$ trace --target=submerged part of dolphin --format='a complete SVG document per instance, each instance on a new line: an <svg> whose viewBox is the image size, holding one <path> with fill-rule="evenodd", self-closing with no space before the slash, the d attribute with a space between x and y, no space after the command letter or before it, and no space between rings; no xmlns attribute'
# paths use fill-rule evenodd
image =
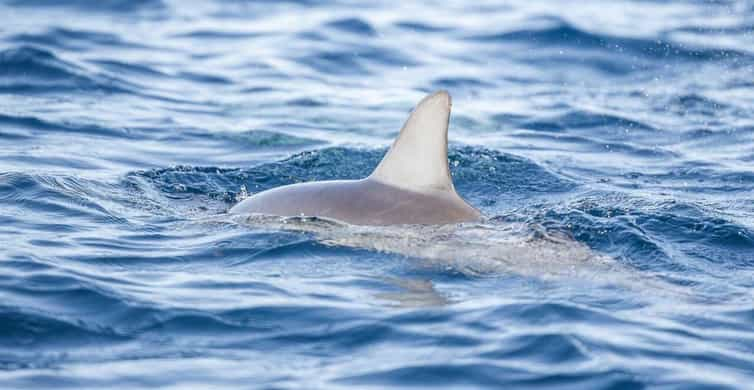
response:
<svg viewBox="0 0 754 390"><path fill-rule="evenodd" d="M425 97L412 112L389 151L369 177L359 180L344 180L309 182L284 186L265 191L249 197L230 209L231 214L259 214L279 216L309 216L330 218L357 225L444 224L473 221L480 219L480 213L464 201L455 191L449 170L447 154L448 144L447 136L451 105L451 98L447 92L441 91Z"/></svg>
<svg viewBox="0 0 754 390"><path fill-rule="evenodd" d="M412 259L411 264L459 273L471 277L485 277L505 275L514 275L546 281L575 281L581 285L588 283L594 287L607 289L624 288L645 292L655 298L660 294L674 298L673 302L701 298L698 294L667 281L660 275L647 270L638 270L599 252L572 238L567 232L551 231L535 224L502 222L494 219L472 223L441 225L356 226L314 217L291 217L230 215L230 220L220 216L213 216L223 223L230 222L252 227L256 230L307 233L307 238L328 246L354 248L392 254ZM240 266L266 259L279 260L279 252L273 249L289 244L277 243L258 251L233 266ZM430 300L429 304L439 304L430 294L420 294L412 298Z"/></svg>

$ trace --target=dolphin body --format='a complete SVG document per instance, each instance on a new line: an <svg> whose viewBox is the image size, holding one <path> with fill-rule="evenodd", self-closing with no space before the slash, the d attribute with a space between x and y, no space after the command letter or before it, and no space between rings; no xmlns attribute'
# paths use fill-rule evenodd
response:
<svg viewBox="0 0 754 390"><path fill-rule="evenodd" d="M480 220L480 212L465 202L455 191L449 169L447 156L448 142L447 134L451 107L451 96L445 91L438 91L424 98L411 113L390 149L375 170L366 178L359 180L341 180L306 182L278 187L253 195L231 208L229 212L235 214L257 214L292 217L303 216L324 217L356 225L446 224Z"/></svg>

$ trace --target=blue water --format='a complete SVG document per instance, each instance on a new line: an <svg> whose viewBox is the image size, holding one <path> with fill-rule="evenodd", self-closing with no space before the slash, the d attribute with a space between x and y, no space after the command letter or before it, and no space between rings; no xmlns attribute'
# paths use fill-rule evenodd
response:
<svg viewBox="0 0 754 390"><path fill-rule="evenodd" d="M97 1L1 0L0 13L0 388L491 388L747 388L754 380L754 7L750 1L588 1L434 2L101 0ZM425 93L446 88L453 96L450 159L457 191L489 218L473 243L457 233L422 231L415 236L339 227L337 240L312 232L319 221L295 221L297 228L239 221L224 212L246 193L306 180L361 177L371 172L412 107ZM606 270L592 262L575 264L572 250L542 250L553 241L555 236L611 264ZM476 269L475 263L504 253L509 261L501 268ZM525 245L508 233L514 224Z"/></svg>

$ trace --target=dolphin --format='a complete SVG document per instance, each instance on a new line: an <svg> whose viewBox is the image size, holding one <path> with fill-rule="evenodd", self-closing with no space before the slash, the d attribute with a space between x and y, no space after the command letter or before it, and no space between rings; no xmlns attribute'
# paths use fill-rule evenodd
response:
<svg viewBox="0 0 754 390"><path fill-rule="evenodd" d="M376 168L368 177L358 180L337 180L300 183L278 187L255 194L243 200L228 211L232 214L257 214L288 217L308 216L332 219L354 225L392 225L419 224L423 225L448 224L475 221L481 218L480 212L468 204L456 193L450 173L447 154L448 146L448 129L451 107L451 96L445 91L438 91L422 99L412 112L389 150Z"/></svg>

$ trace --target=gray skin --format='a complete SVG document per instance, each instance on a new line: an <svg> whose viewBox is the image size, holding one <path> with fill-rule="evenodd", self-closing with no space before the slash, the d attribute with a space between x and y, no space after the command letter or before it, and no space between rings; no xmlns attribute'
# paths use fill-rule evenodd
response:
<svg viewBox="0 0 754 390"><path fill-rule="evenodd" d="M358 225L434 224L447 224L480 219L480 213L453 193L437 190L430 192L416 192L391 186L372 178L360 180L348 180L309 182L278 187L255 195L231 209L231 213L276 215L281 216L317 216L330 218Z"/></svg>
<svg viewBox="0 0 754 390"><path fill-rule="evenodd" d="M253 195L230 209L231 214L258 214L278 216L312 216L329 218L356 225L441 224L448 224L480 220L481 214L458 195L454 188L447 161L447 135L451 104L450 96L444 91L439 91L423 99L413 111L391 148L373 173L365 179L310 182L282 186Z"/></svg>

